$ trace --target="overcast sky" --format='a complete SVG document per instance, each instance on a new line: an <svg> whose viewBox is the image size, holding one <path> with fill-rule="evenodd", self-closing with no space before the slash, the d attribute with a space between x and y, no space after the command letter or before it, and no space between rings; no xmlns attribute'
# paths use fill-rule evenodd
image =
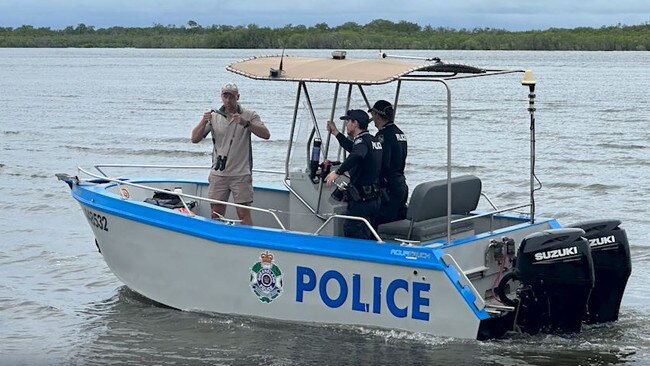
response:
<svg viewBox="0 0 650 366"><path fill-rule="evenodd" d="M609 26L619 24L634 25L650 22L650 0L506 0L481 1L475 0L384 0L365 1L345 0L287 0L283 1L221 0L0 0L0 27L18 27L25 24L41 27L61 28L82 23L99 28L118 26L186 25L190 19L204 26L216 24L235 25L257 24L261 26L280 27L288 24L309 26L323 22L334 27L350 20L363 25L374 19L404 20L434 27L471 28L485 27L518 30Z"/></svg>

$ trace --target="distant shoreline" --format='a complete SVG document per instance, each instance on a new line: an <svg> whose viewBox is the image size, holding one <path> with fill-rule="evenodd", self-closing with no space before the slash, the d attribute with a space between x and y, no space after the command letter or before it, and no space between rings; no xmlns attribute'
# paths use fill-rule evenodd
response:
<svg viewBox="0 0 650 366"><path fill-rule="evenodd" d="M640 25L620 25L597 28L584 27L569 29L552 28L545 30L513 31L492 28L458 29L424 26L405 21L395 22L378 19L363 25L351 22L330 28L325 22L309 27L302 25L290 25L276 28L262 27L252 24L245 26L214 25L204 27L192 21L180 27L174 25L130 28L124 27L96 28L82 23L75 27L69 26L64 29L37 28L27 25L18 28L0 27L0 47L29 48L192 48L219 49L223 48L326 49L415 49L464 50L528 50L603 51L650 51L650 21Z"/></svg>

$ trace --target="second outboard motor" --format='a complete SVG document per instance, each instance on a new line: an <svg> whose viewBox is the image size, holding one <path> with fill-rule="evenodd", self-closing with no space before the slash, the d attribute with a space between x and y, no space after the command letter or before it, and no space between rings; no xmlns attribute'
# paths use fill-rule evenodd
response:
<svg viewBox="0 0 650 366"><path fill-rule="evenodd" d="M582 222L569 226L586 231L584 237L588 240L594 265L595 279L595 285L590 297L588 308L587 323L597 323L613 321L618 319L621 300L629 277L631 273L631 262L629 246L625 230L618 227L622 223L618 220L596 220Z"/></svg>
<svg viewBox="0 0 650 366"><path fill-rule="evenodd" d="M575 228L547 230L529 235L523 239L518 252L515 273L522 286L518 292L519 306L516 322L522 331L533 334L540 331L557 332L580 332L589 297L594 284L594 269L588 241L583 236L585 231Z"/></svg>

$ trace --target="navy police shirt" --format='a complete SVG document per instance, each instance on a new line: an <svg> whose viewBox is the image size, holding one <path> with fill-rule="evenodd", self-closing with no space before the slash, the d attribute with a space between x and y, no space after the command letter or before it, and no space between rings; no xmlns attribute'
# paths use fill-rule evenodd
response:
<svg viewBox="0 0 650 366"><path fill-rule="evenodd" d="M364 131L355 137L353 141L348 140L343 134L339 133L336 137L342 147L350 152L348 156L336 172L340 175L346 172L350 171L350 183L358 187L371 185L379 183L379 176L382 163L382 144L366 131Z"/></svg>
<svg viewBox="0 0 650 366"><path fill-rule="evenodd" d="M393 122L389 122L383 128L379 130L375 137L377 141L381 142L383 150L382 166L380 176L380 185L382 186L394 184L400 178L404 176L404 172L407 155L407 141L406 136Z"/></svg>

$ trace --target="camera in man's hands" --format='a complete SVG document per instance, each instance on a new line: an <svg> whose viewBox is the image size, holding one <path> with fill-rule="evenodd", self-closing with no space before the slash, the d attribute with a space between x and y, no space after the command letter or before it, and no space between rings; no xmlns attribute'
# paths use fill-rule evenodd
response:
<svg viewBox="0 0 650 366"><path fill-rule="evenodd" d="M218 171L222 171L225 169L227 161L227 156L223 156L219 155L216 160L216 161L214 169Z"/></svg>
<svg viewBox="0 0 650 366"><path fill-rule="evenodd" d="M347 182L342 182L340 183L335 183L336 187L332 193L331 198L337 201L345 201L347 196L347 190L348 186Z"/></svg>

